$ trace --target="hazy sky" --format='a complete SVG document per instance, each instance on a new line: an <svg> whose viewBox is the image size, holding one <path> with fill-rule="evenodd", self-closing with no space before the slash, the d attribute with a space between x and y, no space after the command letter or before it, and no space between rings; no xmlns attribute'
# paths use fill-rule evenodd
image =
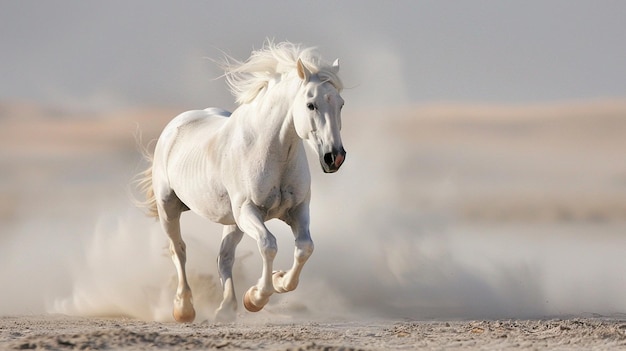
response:
<svg viewBox="0 0 626 351"><path fill-rule="evenodd" d="M183 106L194 108L210 106L232 107L233 103L222 80L213 80L222 73L205 57L220 58L220 49L238 58L247 58L251 49L260 47L266 37L318 46L327 61L339 57L346 86L351 87L344 94L348 103L364 106L445 101L525 103L626 96L626 1L282 1L44 1L0 0L0 101L22 99L81 106L116 106L153 104Z"/></svg>

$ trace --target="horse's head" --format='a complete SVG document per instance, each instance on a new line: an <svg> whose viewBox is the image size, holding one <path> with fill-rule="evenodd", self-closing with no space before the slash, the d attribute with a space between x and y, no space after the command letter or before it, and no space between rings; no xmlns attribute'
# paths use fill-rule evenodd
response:
<svg viewBox="0 0 626 351"><path fill-rule="evenodd" d="M319 158L323 171L327 173L332 173L337 171L345 160L346 152L343 146L340 133L341 127L341 112L344 102L337 87L329 80L324 78L319 74L312 74L302 61L298 59L297 66L298 77L303 81L294 103L293 114L295 129L300 138L307 141L316 152ZM335 75L339 69L338 61L335 61L330 69Z"/></svg>

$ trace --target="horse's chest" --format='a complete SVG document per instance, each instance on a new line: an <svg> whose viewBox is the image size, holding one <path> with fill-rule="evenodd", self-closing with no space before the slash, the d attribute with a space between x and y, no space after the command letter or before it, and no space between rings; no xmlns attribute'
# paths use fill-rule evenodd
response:
<svg viewBox="0 0 626 351"><path fill-rule="evenodd" d="M297 184L282 184L278 185L272 185L265 191L258 192L261 195L252 201L260 208L266 212L267 219L276 218L283 218L289 210L305 200L305 192L303 191L303 187Z"/></svg>

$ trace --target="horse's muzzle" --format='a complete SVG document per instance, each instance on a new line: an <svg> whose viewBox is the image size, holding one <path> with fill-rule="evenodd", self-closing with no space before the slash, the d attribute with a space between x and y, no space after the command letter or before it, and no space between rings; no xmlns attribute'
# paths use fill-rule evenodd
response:
<svg viewBox="0 0 626 351"><path fill-rule="evenodd" d="M333 151L323 155L321 162L324 173L334 173L340 168L344 161L346 156L346 150L342 147L339 149L333 149Z"/></svg>

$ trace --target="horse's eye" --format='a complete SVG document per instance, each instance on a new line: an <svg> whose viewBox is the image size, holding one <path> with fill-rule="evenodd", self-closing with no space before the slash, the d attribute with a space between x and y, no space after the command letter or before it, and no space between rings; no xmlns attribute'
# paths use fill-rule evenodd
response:
<svg viewBox="0 0 626 351"><path fill-rule="evenodd" d="M307 106L308 109L312 111L315 110L315 105L312 103L308 103Z"/></svg>

